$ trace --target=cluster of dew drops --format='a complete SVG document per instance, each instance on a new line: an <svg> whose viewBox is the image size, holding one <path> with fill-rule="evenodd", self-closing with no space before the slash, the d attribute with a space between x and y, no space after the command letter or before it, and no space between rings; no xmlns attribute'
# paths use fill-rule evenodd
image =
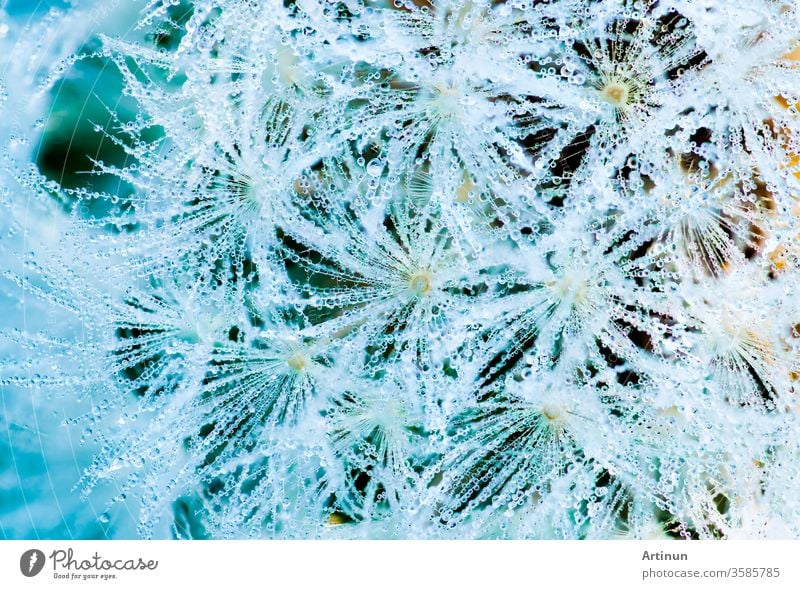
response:
<svg viewBox="0 0 800 589"><path fill-rule="evenodd" d="M140 535L236 537L305 538L708 538L798 535L800 504L786 498L800 464L796 393L800 364L798 265L800 146L800 12L792 2L661 0L340 0L150 0L127 35L97 35L62 66L68 72L92 64L118 83L118 100L107 104L108 123L92 127L107 151L69 156L89 165L82 182L19 171L19 183L39 196L39 210L58 210L65 228L28 264L18 284L40 300L74 315L82 328L42 339L34 348L52 359L50 373L37 380L90 398L95 409L69 419L98 450L79 483L87 494L111 483L117 491L102 523L112 526L115 503L137 504Z"/></svg>

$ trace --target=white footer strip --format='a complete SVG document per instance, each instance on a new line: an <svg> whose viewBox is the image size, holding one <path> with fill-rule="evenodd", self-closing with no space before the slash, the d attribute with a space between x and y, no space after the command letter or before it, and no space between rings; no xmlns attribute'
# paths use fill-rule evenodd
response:
<svg viewBox="0 0 800 589"><path fill-rule="evenodd" d="M538 589L543 587L591 589L656 587L800 588L800 543L791 541L645 542L607 541L566 542L452 541L445 542L393 541L1 541L0 546L0 587L17 588L33 587L182 588L334 588L493 588Z"/></svg>

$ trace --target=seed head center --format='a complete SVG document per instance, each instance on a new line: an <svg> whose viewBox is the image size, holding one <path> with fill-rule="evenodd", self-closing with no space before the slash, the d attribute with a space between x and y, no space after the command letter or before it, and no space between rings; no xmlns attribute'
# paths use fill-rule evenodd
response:
<svg viewBox="0 0 800 589"><path fill-rule="evenodd" d="M296 352L286 360L287 365L295 371L300 372L304 370L308 367L309 361L307 357L300 352Z"/></svg>
<svg viewBox="0 0 800 589"><path fill-rule="evenodd" d="M423 296L429 293L431 289L432 275L430 271L426 270L418 270L409 277L409 290L416 296Z"/></svg>
<svg viewBox="0 0 800 589"><path fill-rule="evenodd" d="M622 107L628 103L629 95L629 91L626 85L621 82L610 82L603 87L601 91L601 98L616 107Z"/></svg>
<svg viewBox="0 0 800 589"><path fill-rule="evenodd" d="M552 422L559 421L563 416L562 408L556 405L552 404L547 404L542 407L542 414L548 421Z"/></svg>
<svg viewBox="0 0 800 589"><path fill-rule="evenodd" d="M557 298L563 302L569 301L573 307L579 307L586 301L589 294L589 282L587 277L581 271L575 272L568 272L558 280L553 281L548 284L554 291Z"/></svg>
<svg viewBox="0 0 800 589"><path fill-rule="evenodd" d="M434 85L434 94L432 98L432 106L437 116L445 118L461 118L464 114L464 110L461 103L462 97L462 92L459 87L451 84L443 83L438 83Z"/></svg>

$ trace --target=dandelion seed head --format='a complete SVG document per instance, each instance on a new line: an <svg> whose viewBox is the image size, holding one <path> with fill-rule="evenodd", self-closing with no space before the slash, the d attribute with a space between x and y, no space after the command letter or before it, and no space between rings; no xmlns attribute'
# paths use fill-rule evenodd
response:
<svg viewBox="0 0 800 589"><path fill-rule="evenodd" d="M134 529L143 537L394 538L729 538L751 534L800 536L792 484L797 478L796 397L800 360L798 213L800 138L797 8L768 0L639 2L620 0L491 3L483 1L262 3L234 0L123 2L101 34L89 39L81 27L57 26L66 13L77 24L84 12L49 12L27 37L12 24L1 38L0 133L8 146L0 162L2 300L0 385L14 392L8 437L15 451L26 446L31 424L18 397L68 416L62 428L81 442L79 488L91 499L112 497L88 535ZM138 502L128 529L114 518ZM63 458L56 445L42 444L49 456Z"/></svg>

